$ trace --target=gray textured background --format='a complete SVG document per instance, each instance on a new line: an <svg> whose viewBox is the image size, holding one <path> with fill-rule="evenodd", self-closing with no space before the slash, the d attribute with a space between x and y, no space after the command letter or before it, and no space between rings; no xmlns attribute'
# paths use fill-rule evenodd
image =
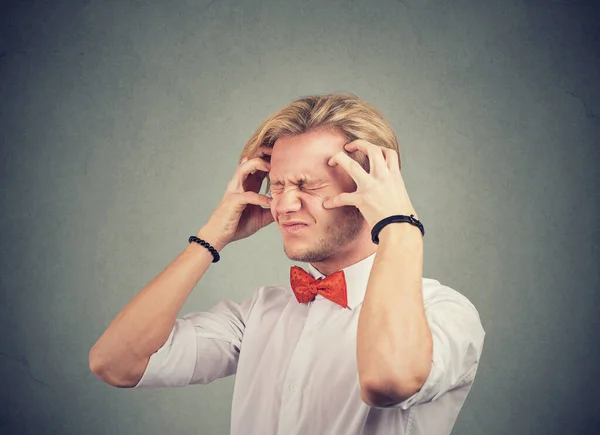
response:
<svg viewBox="0 0 600 435"><path fill-rule="evenodd" d="M600 128L600 37L597 8L593 2L553 1L474 1L410 0L362 2L188 1L121 2L25 1L3 4L0 16L1 237L0 302L0 433L5 434L228 434L233 377L189 388L135 391L108 387L88 369L88 351L116 314L187 245L187 237L197 232L218 203L236 165L237 155L256 126L269 114L301 95L340 91L353 92L383 110L400 138L404 180L425 228L425 275L461 291L477 305L488 335L476 381L454 429L454 434L596 434L600 411L598 347L600 274L598 169ZM226 248L180 312L206 310L224 298L242 300L259 285L286 282L290 263L284 255L278 231L274 226Z"/></svg>

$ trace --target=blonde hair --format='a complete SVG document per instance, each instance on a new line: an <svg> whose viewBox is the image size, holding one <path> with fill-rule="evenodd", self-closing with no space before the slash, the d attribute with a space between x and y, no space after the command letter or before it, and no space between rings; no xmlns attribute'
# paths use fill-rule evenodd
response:
<svg viewBox="0 0 600 435"><path fill-rule="evenodd" d="M282 137L299 135L307 132L321 129L334 130L339 132L345 136L348 142L358 139L365 140L381 147L393 149L398 152L398 163L401 168L401 160L396 136L389 123L380 111L351 93L333 93L327 94L307 96L294 101L276 112L263 122L259 126L246 144L240 155L240 162L244 158L253 156L259 148L264 147L272 148L277 140ZM348 154L369 172L369 160L361 151ZM267 190L271 187L267 183Z"/></svg>

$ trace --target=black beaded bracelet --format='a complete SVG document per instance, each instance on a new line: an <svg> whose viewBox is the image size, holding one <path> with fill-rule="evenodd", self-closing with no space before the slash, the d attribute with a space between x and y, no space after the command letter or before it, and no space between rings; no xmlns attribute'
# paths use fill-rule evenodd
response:
<svg viewBox="0 0 600 435"><path fill-rule="evenodd" d="M190 236L188 241L190 242L188 243L194 242L198 243L206 248L210 251L214 258L212 262L212 263L216 263L220 260L220 256L216 249L213 247L207 242L195 236Z"/></svg>
<svg viewBox="0 0 600 435"><path fill-rule="evenodd" d="M393 215L383 219L375 224L371 232L372 240L375 244L379 244L379 239L378 237L379 233L387 224L397 222L407 222L413 225L418 227L424 237L424 228L420 221L415 218L413 213L409 216L401 215Z"/></svg>

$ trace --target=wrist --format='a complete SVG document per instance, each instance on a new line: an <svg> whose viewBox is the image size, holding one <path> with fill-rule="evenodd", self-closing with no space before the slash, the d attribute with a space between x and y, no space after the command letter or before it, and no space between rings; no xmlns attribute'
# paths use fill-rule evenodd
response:
<svg viewBox="0 0 600 435"><path fill-rule="evenodd" d="M423 237L419 228L407 222L394 222L385 226L379 233L379 245L394 245L399 244L406 246L423 247Z"/></svg>
<svg viewBox="0 0 600 435"><path fill-rule="evenodd" d="M207 242L219 252L221 252L227 244L226 242L222 241L222 239L217 236L215 232L205 226L200 229L196 234L196 238L197 237Z"/></svg>

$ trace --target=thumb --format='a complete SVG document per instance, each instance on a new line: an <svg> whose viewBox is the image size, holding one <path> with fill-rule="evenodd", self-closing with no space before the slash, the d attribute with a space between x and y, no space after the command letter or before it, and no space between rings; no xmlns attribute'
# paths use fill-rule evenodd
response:
<svg viewBox="0 0 600 435"><path fill-rule="evenodd" d="M341 194L331 197L325 200L322 204L324 208L334 208L349 205L354 205L352 199L352 193L342 193Z"/></svg>

